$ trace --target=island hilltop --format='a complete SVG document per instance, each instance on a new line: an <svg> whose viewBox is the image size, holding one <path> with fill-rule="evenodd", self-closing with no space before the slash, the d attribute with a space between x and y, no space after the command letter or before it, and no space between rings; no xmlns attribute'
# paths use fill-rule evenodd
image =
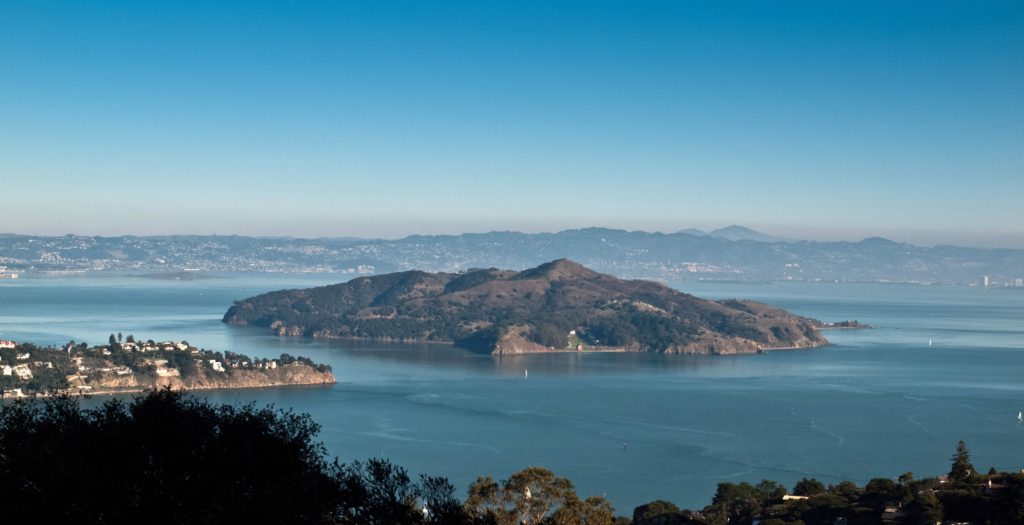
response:
<svg viewBox="0 0 1024 525"><path fill-rule="evenodd" d="M184 341L138 341L131 335L124 339L112 334L108 345L90 346L72 341L62 347L44 346L0 340L0 390L5 398L58 393L87 394L137 392L148 389L169 388L176 390L220 389L322 384L330 384L336 382L329 365L315 363L307 358L283 354L277 359L255 359L228 351L223 353L197 348Z"/></svg>
<svg viewBox="0 0 1024 525"><path fill-rule="evenodd" d="M569 260L561 259L521 272L484 268L460 273L431 273L411 271L354 279L345 283L315 288L272 292L236 302L225 314L223 321L232 324L266 326L278 335L451 343L496 355L549 352L626 351L703 354L755 353L771 349L816 347L829 344L816 328L822 324L762 303L742 300L707 301L651 281L620 279L593 271Z"/></svg>

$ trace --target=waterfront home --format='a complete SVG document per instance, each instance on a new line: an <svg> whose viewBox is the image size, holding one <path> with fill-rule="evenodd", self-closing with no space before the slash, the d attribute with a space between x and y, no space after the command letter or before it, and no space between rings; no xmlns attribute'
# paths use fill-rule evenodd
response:
<svg viewBox="0 0 1024 525"><path fill-rule="evenodd" d="M0 340L0 349L13 349L17 346L16 342L9 340Z"/></svg>

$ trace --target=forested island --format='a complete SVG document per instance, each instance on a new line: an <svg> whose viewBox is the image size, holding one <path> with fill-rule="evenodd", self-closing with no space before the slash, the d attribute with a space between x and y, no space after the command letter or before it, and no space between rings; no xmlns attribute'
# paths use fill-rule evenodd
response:
<svg viewBox="0 0 1024 525"><path fill-rule="evenodd" d="M920 479L909 471L894 477L877 477L862 485L847 481L827 485L811 477L798 480L791 489L776 481L722 482L706 506L691 511L661 499L617 512L605 497L577 495L573 482L541 466L527 467L499 481L484 475L468 485L464 499L446 478L427 475L414 479L404 468L383 458L343 463L329 458L323 445L314 440L320 428L308 415L247 405L220 405L163 388L126 401L116 397L95 408L82 409L76 398L65 396L0 403L0 493L5 497L4 519L13 523L244 523L378 525L831 525L974 523L1015 524L1024 522L1024 474L989 471L981 473L972 465L966 445L961 441L956 448L946 474Z"/></svg>
<svg viewBox="0 0 1024 525"><path fill-rule="evenodd" d="M777 348L807 348L829 344L816 328L823 324L762 303L743 300L704 300L652 281L625 280L593 271L569 260L561 259L522 271L479 269L458 273L434 273L411 271L354 279L345 283L317 288L271 292L236 302L224 315L224 323L263 326L279 335L449 343L497 355L508 354L579 351L641 351L667 353L708 354L754 353Z"/></svg>
<svg viewBox="0 0 1024 525"><path fill-rule="evenodd" d="M60 347L3 341L0 345L0 390L5 398L61 393L86 394L133 392L164 387L179 390L222 389L335 383L330 366L316 363L307 358L283 354L277 359L256 359L229 351L223 352L200 349L184 341L137 341L133 335L111 334L107 345L92 346L72 341Z"/></svg>

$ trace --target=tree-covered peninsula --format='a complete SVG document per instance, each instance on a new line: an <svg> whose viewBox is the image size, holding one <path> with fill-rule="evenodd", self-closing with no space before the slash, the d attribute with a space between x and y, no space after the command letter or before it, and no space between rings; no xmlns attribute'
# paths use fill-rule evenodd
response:
<svg viewBox="0 0 1024 525"><path fill-rule="evenodd" d="M817 329L820 323L759 302L740 300L707 301L651 281L625 280L592 271L572 261L561 259L521 272L482 268L459 273L433 273L410 271L355 279L345 283L322 287L272 292L236 302L225 314L223 321L232 324L264 326L279 335L452 343L479 351L502 354L566 351L635 351L706 354L752 353L776 348L813 347L829 344Z"/></svg>
<svg viewBox="0 0 1024 525"><path fill-rule="evenodd" d="M186 341L138 341L131 335L111 334L108 344L93 346L72 341L60 347L0 341L0 391L6 398L57 393L82 394L133 392L164 387L179 390L221 389L310 384L327 384L336 382L329 365L315 363L306 357L295 357L285 353L276 359L256 359L229 351L221 352L197 348Z"/></svg>

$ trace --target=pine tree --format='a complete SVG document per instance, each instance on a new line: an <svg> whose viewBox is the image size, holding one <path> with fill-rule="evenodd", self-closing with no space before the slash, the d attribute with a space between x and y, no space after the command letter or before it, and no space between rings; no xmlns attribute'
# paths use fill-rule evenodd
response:
<svg viewBox="0 0 1024 525"><path fill-rule="evenodd" d="M966 481L971 477L975 470L970 461L969 453L964 442L962 440L958 442L956 452L952 457L953 462L951 470L949 474L950 479L954 481Z"/></svg>

